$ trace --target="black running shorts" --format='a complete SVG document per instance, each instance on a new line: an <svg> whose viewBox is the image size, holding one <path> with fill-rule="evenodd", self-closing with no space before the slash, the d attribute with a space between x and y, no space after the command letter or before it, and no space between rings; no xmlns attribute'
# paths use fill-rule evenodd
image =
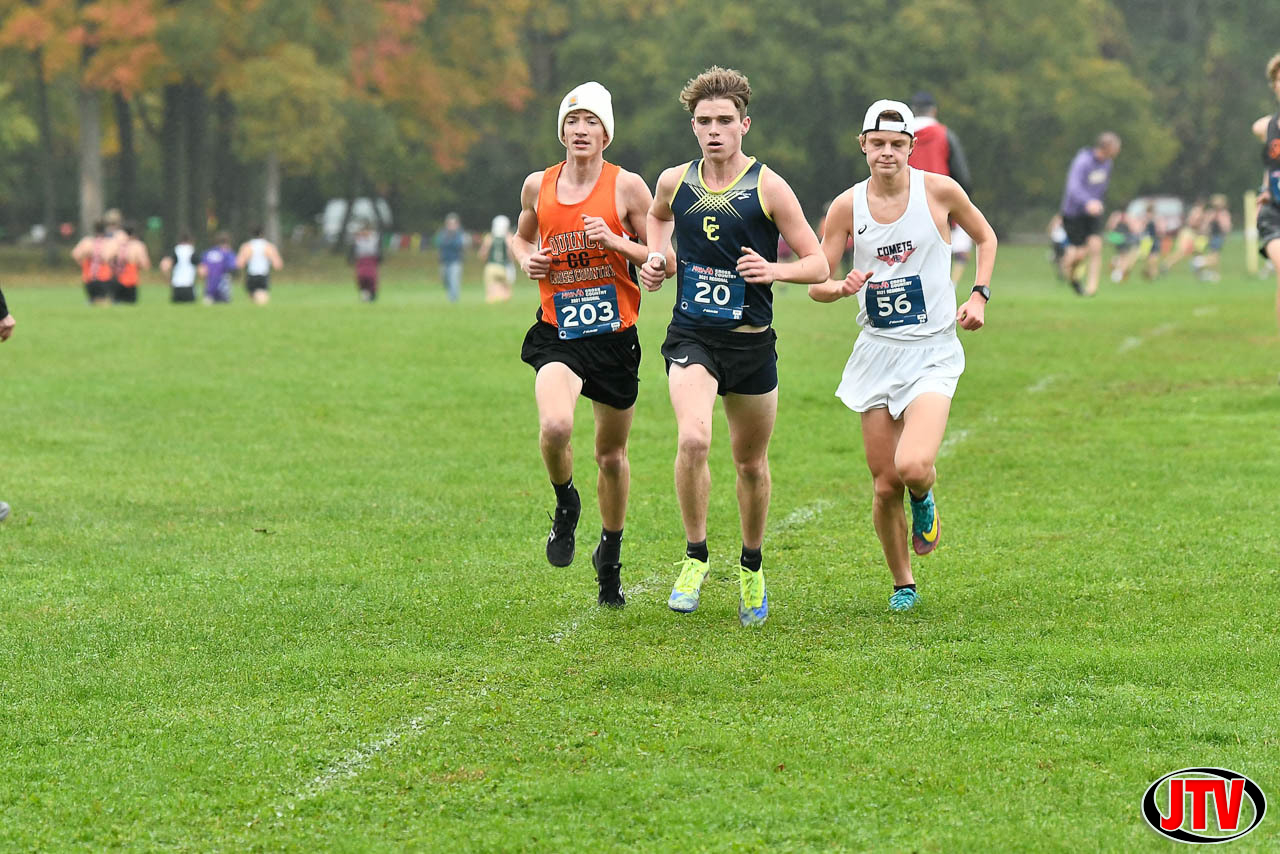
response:
<svg viewBox="0 0 1280 854"><path fill-rule="evenodd" d="M269 275L250 275L246 277L246 287L249 294L251 295L257 291L264 291L269 289Z"/></svg>
<svg viewBox="0 0 1280 854"><path fill-rule="evenodd" d="M668 326L667 336L661 348L668 374L672 365L701 364L719 382L718 393L722 395L729 394L758 395L770 392L778 386L776 343L776 332L771 328L761 332L739 332L722 329L694 329L673 325Z"/></svg>
<svg viewBox="0 0 1280 854"><path fill-rule="evenodd" d="M1102 218L1098 216L1093 216L1086 214L1075 216L1063 216L1063 228L1067 235L1068 243L1073 246L1083 246L1089 237L1102 234Z"/></svg>
<svg viewBox="0 0 1280 854"><path fill-rule="evenodd" d="M537 370L550 363L562 363L583 380L582 394L592 400L619 410L631 409L637 399L641 350L636 329L632 326L618 332L571 340L560 340L556 326L538 320L526 333L521 352L521 359Z"/></svg>
<svg viewBox="0 0 1280 854"><path fill-rule="evenodd" d="M1264 203L1258 211L1257 224L1259 239L1259 251L1263 258L1268 258L1267 247L1271 241L1280 240L1280 206L1272 203Z"/></svg>
<svg viewBox="0 0 1280 854"><path fill-rule="evenodd" d="M113 287L112 298L114 303L136 304L138 300L138 287L122 285L118 282L114 282Z"/></svg>

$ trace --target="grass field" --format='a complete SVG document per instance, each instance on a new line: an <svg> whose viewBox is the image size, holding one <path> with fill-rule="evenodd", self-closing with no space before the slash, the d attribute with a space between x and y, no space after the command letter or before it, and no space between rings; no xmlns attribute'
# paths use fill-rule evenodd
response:
<svg viewBox="0 0 1280 854"><path fill-rule="evenodd" d="M1220 285L1197 284L1188 273L1112 287L1085 301L1054 280L1041 248L1002 247L985 331L963 336L968 358L939 465L944 546L915 564L924 604L907 615L887 611L890 580L874 535L857 419L832 396L854 336L853 302L822 306L783 286L776 302L782 401L771 456L775 492L764 554L772 615L762 631L741 630L736 621L737 514L723 415L716 421L710 529L713 570L699 612L681 618L664 605L684 545L672 480L675 429L658 352L672 291L645 296L641 335L646 354L631 449L632 493L624 550L625 611L598 610L588 545L597 529L589 404L581 403L575 439L584 509L576 564L557 570L542 558L552 496L538 454L532 371L517 357L536 299L525 282L510 306L485 306L473 277L459 306L446 303L434 270L393 256L381 302L358 305L348 270L322 262L279 276L269 308L174 306L152 285L136 309L87 310L77 286L51 287L49 276L3 283L19 328L0 350L0 495L14 510L0 529L0 850L378 851L853 850L942 852L1171 850L1140 818L1140 797L1156 777L1201 764L1244 772L1280 803L1280 540L1275 536L1280 355L1272 281L1246 277L1234 242ZM1275 850L1280 828L1275 815L1229 850Z"/></svg>

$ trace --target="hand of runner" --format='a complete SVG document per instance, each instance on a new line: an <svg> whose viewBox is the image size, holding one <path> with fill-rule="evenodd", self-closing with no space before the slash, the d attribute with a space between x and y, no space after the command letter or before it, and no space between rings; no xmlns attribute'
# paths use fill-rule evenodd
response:
<svg viewBox="0 0 1280 854"><path fill-rule="evenodd" d="M521 266L523 270L529 278L537 280L546 278L550 268L550 259L544 250L540 250L527 257Z"/></svg>
<svg viewBox="0 0 1280 854"><path fill-rule="evenodd" d="M853 268L845 278L838 291L840 297L856 295L863 287L872 275L870 271L859 271Z"/></svg>
<svg viewBox="0 0 1280 854"><path fill-rule="evenodd" d="M0 342L8 340L12 333L16 322L11 315L7 315L0 319Z"/></svg>
<svg viewBox="0 0 1280 854"><path fill-rule="evenodd" d="M590 240L596 242L606 249L616 249L617 236L611 230L602 217L582 215L586 237Z"/></svg>
<svg viewBox="0 0 1280 854"><path fill-rule="evenodd" d="M755 284L760 284L764 285L772 283L775 279L772 265L750 247L744 246L740 257L737 263L737 271L745 281Z"/></svg>
<svg viewBox="0 0 1280 854"><path fill-rule="evenodd" d="M985 309L986 301L979 295L975 293L957 310L956 321L963 329L972 331L982 328L984 324Z"/></svg>
<svg viewBox="0 0 1280 854"><path fill-rule="evenodd" d="M649 292L660 290L667 276L665 263L660 264L658 258L652 258L640 267L639 272L641 283Z"/></svg>

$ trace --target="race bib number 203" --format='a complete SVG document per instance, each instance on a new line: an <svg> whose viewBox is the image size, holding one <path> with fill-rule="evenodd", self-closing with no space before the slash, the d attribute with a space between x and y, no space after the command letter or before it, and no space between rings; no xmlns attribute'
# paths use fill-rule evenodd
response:
<svg viewBox="0 0 1280 854"><path fill-rule="evenodd" d="M554 293L554 301L560 338L564 340L575 339L597 334L617 331L621 326L615 285L609 284L600 286L577 288Z"/></svg>

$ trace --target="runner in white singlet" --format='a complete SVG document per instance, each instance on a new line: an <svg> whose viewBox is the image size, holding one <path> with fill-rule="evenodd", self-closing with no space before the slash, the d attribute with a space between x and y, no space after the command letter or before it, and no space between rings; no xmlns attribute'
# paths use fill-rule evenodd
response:
<svg viewBox="0 0 1280 854"><path fill-rule="evenodd" d="M889 607L897 612L911 609L919 601L907 547L903 492L909 490L912 508L912 545L917 555L929 554L939 543L940 525L932 488L936 479L935 462L947 423L951 400L966 362L955 329L977 330L983 326L997 242L990 225L953 178L909 168L906 163L913 144L913 116L905 103L881 100L867 111L860 140L872 177L840 194L828 209L822 246L834 273L850 237L854 240L854 265L845 278L810 286L810 297L823 303L857 295L859 334L836 394L849 408L861 414L864 447L874 483L873 521L895 584ZM950 219L976 239L976 286L959 309L950 277Z"/></svg>

